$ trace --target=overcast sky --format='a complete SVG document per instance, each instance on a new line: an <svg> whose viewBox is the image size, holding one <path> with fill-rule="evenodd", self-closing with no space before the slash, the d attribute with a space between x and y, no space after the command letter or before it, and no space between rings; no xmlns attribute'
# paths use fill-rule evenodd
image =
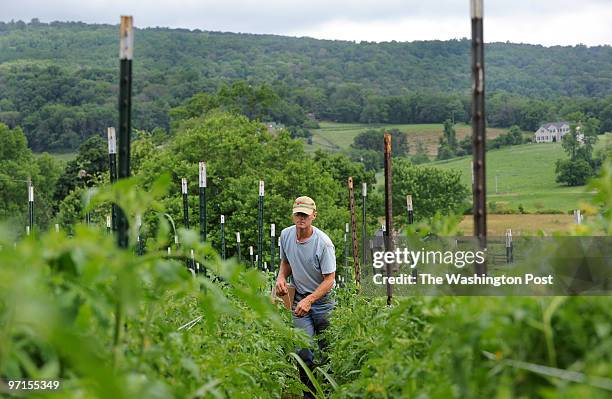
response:
<svg viewBox="0 0 612 399"><path fill-rule="evenodd" d="M251 33L267 33L284 35L359 41L405 41L470 37L469 0L247 0L0 0L0 21L39 19L44 23L55 20L118 24L120 15L133 15L136 27L154 26ZM490 42L496 41L550 45L570 45L582 43L588 45L612 44L612 0L484 0L485 26L485 41Z"/></svg>

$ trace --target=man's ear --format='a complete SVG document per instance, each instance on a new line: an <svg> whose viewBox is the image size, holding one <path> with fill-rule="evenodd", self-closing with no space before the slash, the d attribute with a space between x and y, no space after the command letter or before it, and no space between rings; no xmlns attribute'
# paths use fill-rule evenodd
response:
<svg viewBox="0 0 612 399"><path fill-rule="evenodd" d="M315 210L313 213L313 220L316 219L317 215L317 213Z"/></svg>

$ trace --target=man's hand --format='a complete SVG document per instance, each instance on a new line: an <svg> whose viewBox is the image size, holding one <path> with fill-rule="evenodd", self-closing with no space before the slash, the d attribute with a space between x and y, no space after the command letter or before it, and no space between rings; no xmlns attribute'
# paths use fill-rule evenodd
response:
<svg viewBox="0 0 612 399"><path fill-rule="evenodd" d="M288 286L285 278L281 278L279 277L276 282L276 287L275 285L277 297L278 296L283 296L287 294L288 292Z"/></svg>
<svg viewBox="0 0 612 399"><path fill-rule="evenodd" d="M302 317L304 316L310 311L312 303L311 299L309 297L305 297L298 303L295 309L294 314L298 317Z"/></svg>

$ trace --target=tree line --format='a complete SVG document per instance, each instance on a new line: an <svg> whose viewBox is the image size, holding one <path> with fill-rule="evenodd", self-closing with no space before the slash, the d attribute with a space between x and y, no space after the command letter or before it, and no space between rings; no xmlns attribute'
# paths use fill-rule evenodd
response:
<svg viewBox="0 0 612 399"><path fill-rule="evenodd" d="M134 93L133 126L149 131L159 128L169 133L172 123L171 110L182 105L198 93L216 94L232 90L233 83L240 82L245 87L261 88L281 100L266 117L277 120L290 127L294 136L307 137L313 119L369 123L442 123L446 118L462 123L470 119L469 79L469 40L376 43L332 41L264 35L237 34L173 29L139 28L134 67ZM33 20L29 24L21 21L0 22L0 121L11 127L22 126L30 146L37 151L75 149L87 138L102 131L116 119L116 83L118 64L116 57L116 26L56 22L48 24ZM493 43L488 46L487 114L490 126L505 127L516 125L525 130L535 130L540 123L556 120L569 112L579 111L599 119L602 131L612 130L612 74L607 67L612 60L611 47L550 47ZM237 91L247 106L251 93Z"/></svg>
<svg viewBox="0 0 612 399"><path fill-rule="evenodd" d="M598 140L598 136L600 121L595 118L589 118L580 113L575 113L570 116L570 131L564 135L561 141L562 147L568 156L568 159L558 159L555 164L556 182L571 186L584 185L588 179L598 174L602 166L606 160L611 154L609 143L605 143L605 146L596 154L594 154L594 147Z"/></svg>

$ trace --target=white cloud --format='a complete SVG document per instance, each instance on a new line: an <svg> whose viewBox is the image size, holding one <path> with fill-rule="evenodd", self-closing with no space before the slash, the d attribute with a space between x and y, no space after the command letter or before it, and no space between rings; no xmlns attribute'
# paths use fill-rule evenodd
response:
<svg viewBox="0 0 612 399"><path fill-rule="evenodd" d="M470 36L469 0L258 0L57 0L52 2L41 0L9 1L0 8L0 20L39 18L43 21L68 20L117 24L121 14L132 14L137 26L163 26L222 31L281 34L333 39L373 41L443 39ZM612 0L485 0L485 37L487 41L503 41L536 43L548 45L561 44L612 44Z"/></svg>
<svg viewBox="0 0 612 399"><path fill-rule="evenodd" d="M470 36L470 20L465 18L447 17L438 19L408 18L399 20L383 21L357 22L344 19L339 19L330 21L313 28L288 32L293 36L307 36L322 39L329 39L363 41L405 41L439 39L443 40Z"/></svg>
<svg viewBox="0 0 612 399"><path fill-rule="evenodd" d="M507 41L549 45L569 45L582 43L587 45L612 44L612 2L605 4L596 4L586 5L577 9L561 11L543 18L539 15L532 14L520 19L511 19L501 16L497 16L489 18L485 32L485 41Z"/></svg>

